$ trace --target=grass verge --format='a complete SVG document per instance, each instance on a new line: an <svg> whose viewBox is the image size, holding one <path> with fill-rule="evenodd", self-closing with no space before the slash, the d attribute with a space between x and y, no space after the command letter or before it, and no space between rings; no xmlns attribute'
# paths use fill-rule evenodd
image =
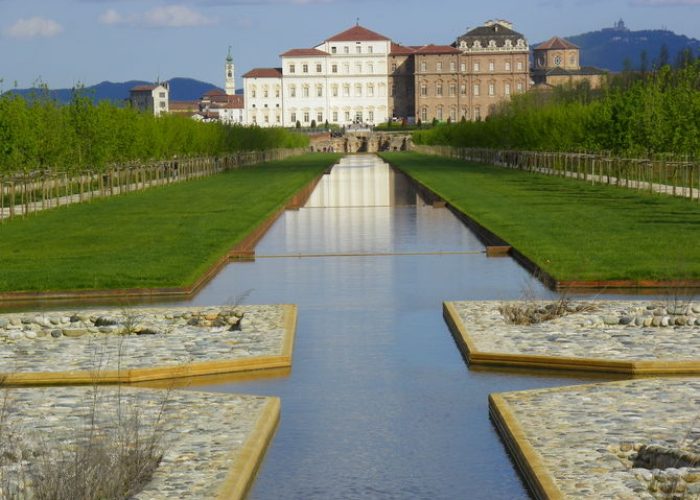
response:
<svg viewBox="0 0 700 500"><path fill-rule="evenodd" d="M340 155L314 154L232 171L211 177L120 196L38 213L24 219L16 218L0 226L0 292L173 287L189 285L256 227L285 204L290 197L339 159Z"/></svg>
<svg viewBox="0 0 700 500"><path fill-rule="evenodd" d="M411 153L382 153L381 157L434 191L451 204L509 243L550 275L560 281L645 280L700 280L700 205L689 200L645 193L610 186L590 185L585 182L469 163L463 161Z"/></svg>

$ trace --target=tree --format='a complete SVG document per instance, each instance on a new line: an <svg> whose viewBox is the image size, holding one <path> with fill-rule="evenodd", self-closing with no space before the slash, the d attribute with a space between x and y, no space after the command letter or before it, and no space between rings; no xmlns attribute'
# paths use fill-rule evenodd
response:
<svg viewBox="0 0 700 500"><path fill-rule="evenodd" d="M648 54L646 50L642 50L640 54L640 73L641 73L643 77L648 71L649 67Z"/></svg>
<svg viewBox="0 0 700 500"><path fill-rule="evenodd" d="M658 61L658 67L661 68L665 66L670 64L670 56L668 46L664 43L661 47L660 49Z"/></svg>
<svg viewBox="0 0 700 500"><path fill-rule="evenodd" d="M301 124L299 120L297 120L296 123L295 127L298 129L302 128L301 127Z"/></svg>
<svg viewBox="0 0 700 500"><path fill-rule="evenodd" d="M313 130L314 129L317 127L317 124L315 120L312 120L310 124L310 126Z"/></svg>

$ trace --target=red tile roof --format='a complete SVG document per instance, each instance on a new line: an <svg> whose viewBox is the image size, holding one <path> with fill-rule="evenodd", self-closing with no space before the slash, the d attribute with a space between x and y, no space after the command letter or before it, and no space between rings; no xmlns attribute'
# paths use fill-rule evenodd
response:
<svg viewBox="0 0 700 500"><path fill-rule="evenodd" d="M243 78L278 78L282 77L282 68L256 68L243 75Z"/></svg>
<svg viewBox="0 0 700 500"><path fill-rule="evenodd" d="M244 95L227 95L227 102L224 107L228 109L244 109Z"/></svg>
<svg viewBox="0 0 700 500"><path fill-rule="evenodd" d="M458 49L448 45L438 45L430 44L415 50L415 54L420 54L424 55L431 54L458 54L462 52Z"/></svg>
<svg viewBox="0 0 700 500"><path fill-rule="evenodd" d="M349 29L335 35L325 41L334 42L366 41L389 41L390 39L380 34L367 29L361 26L357 25Z"/></svg>
<svg viewBox="0 0 700 500"><path fill-rule="evenodd" d="M392 42L391 46L390 55L409 55L414 53L416 49L409 47L404 46Z"/></svg>
<svg viewBox="0 0 700 500"><path fill-rule="evenodd" d="M199 111L199 101L169 101L169 109L171 112L182 111L180 112L195 111Z"/></svg>
<svg viewBox="0 0 700 500"><path fill-rule="evenodd" d="M203 95L206 96L211 97L214 96L225 96L226 94L223 90L214 88L208 91Z"/></svg>
<svg viewBox="0 0 700 500"><path fill-rule="evenodd" d="M562 38L556 36L534 48L537 50L543 50L558 49L562 50L571 49L578 49L579 47L568 41Z"/></svg>
<svg viewBox="0 0 700 500"><path fill-rule="evenodd" d="M329 54L318 49L310 48L302 48L300 49L292 49L288 51L281 54L280 57L310 57L325 56Z"/></svg>

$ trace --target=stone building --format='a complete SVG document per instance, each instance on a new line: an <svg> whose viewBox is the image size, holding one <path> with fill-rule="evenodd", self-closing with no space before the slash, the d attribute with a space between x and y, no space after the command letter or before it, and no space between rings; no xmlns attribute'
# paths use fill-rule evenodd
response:
<svg viewBox="0 0 700 500"><path fill-rule="evenodd" d="M165 83L157 83L154 85L142 85L134 87L130 89L130 95L127 100L131 107L140 111L151 113L156 116L169 112L169 85L166 81Z"/></svg>
<svg viewBox="0 0 700 500"><path fill-rule="evenodd" d="M563 85L574 85L582 81L588 81L592 88L599 88L605 78L606 72L598 68L580 66L580 48L564 38L554 37L534 48L534 67L532 71L532 79L538 87L553 87Z"/></svg>
<svg viewBox="0 0 700 500"><path fill-rule="evenodd" d="M245 103L245 115L246 124L264 127L277 126L283 126L282 85L282 68L256 68L243 75ZM294 123L284 123L284 126L294 126Z"/></svg>
<svg viewBox="0 0 700 500"><path fill-rule="evenodd" d="M401 120L415 117L415 58L414 56L415 48L407 47L392 42L388 61L389 73L389 78L388 87L389 91L388 110L389 117L396 120Z"/></svg>

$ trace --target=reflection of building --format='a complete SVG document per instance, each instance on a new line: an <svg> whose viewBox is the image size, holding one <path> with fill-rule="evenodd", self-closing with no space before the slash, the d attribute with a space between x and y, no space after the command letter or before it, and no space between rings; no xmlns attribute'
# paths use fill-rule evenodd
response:
<svg viewBox="0 0 700 500"><path fill-rule="evenodd" d="M161 84L136 86L130 89L130 94L128 101L133 108L143 112L148 112L152 113L156 116L169 112L169 84L166 82Z"/></svg>
<svg viewBox="0 0 700 500"><path fill-rule="evenodd" d="M593 89L600 87L605 76L605 71L594 67L580 67L580 48L567 40L558 37L554 37L534 48L534 65L532 76L536 85L552 87L562 85L571 85L584 81L588 81Z"/></svg>

